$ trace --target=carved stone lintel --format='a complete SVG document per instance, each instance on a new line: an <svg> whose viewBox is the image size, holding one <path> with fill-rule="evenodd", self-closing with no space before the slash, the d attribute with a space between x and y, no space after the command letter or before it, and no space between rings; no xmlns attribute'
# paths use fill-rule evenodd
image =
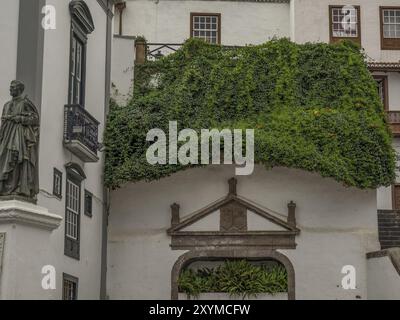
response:
<svg viewBox="0 0 400 320"><path fill-rule="evenodd" d="M243 232L247 231L247 211L245 207L235 202L232 202L220 208L220 232Z"/></svg>

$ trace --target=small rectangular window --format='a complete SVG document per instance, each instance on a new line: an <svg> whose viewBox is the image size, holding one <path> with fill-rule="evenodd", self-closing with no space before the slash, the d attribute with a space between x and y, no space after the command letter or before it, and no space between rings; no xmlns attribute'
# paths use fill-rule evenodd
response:
<svg viewBox="0 0 400 320"><path fill-rule="evenodd" d="M214 44L221 44L221 36L220 32L221 28L221 14L199 13L191 13L191 37L203 39L208 42Z"/></svg>
<svg viewBox="0 0 400 320"><path fill-rule="evenodd" d="M78 296L78 278L72 276L67 274L63 273L63 300L77 300Z"/></svg>
<svg viewBox="0 0 400 320"><path fill-rule="evenodd" d="M329 6L330 28L330 39L331 43L346 39L352 40L360 44L361 43L360 14L360 6Z"/></svg>
<svg viewBox="0 0 400 320"><path fill-rule="evenodd" d="M60 199L62 198L62 172L54 168L53 175L53 195Z"/></svg>
<svg viewBox="0 0 400 320"><path fill-rule="evenodd" d="M388 77L383 75L375 75L374 78L376 82L377 86L378 93L382 102L385 111L388 111L389 107L388 106Z"/></svg>
<svg viewBox="0 0 400 320"><path fill-rule="evenodd" d="M381 34L381 49L386 50L400 50L400 7L380 7Z"/></svg>
<svg viewBox="0 0 400 320"><path fill-rule="evenodd" d="M80 212L81 190L80 182L67 175L66 190L66 196L65 225L65 246L64 250L66 255L79 260L80 246Z"/></svg>
<svg viewBox="0 0 400 320"><path fill-rule="evenodd" d="M93 195L89 191L85 190L85 209L84 214L89 217L92 217L92 207Z"/></svg>

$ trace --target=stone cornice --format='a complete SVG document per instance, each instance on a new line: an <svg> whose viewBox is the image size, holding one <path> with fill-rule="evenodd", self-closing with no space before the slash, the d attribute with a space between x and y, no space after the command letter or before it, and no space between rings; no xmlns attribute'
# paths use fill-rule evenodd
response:
<svg viewBox="0 0 400 320"><path fill-rule="evenodd" d="M33 204L16 200L10 200L8 201L0 201L0 224L12 223L19 224L26 224L40 228L49 230L53 230L59 227L62 221L62 217L55 214L49 213L47 209Z"/></svg>
<svg viewBox="0 0 400 320"><path fill-rule="evenodd" d="M387 256L391 261L395 269L400 276L400 248L391 248L387 249L373 252L370 252L366 254L367 259L371 259L384 257Z"/></svg>

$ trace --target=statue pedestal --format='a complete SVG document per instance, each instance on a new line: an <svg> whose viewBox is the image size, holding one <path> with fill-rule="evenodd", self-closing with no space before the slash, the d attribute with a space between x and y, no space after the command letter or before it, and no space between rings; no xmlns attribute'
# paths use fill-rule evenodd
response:
<svg viewBox="0 0 400 320"><path fill-rule="evenodd" d="M42 280L45 275L42 274L42 268L47 265L56 265L55 254L54 248L50 246L52 231L60 226L63 217L49 213L47 209L34 204L17 200L10 200L6 201L0 201L0 299L51 299L55 294L54 290L46 290L42 288Z"/></svg>

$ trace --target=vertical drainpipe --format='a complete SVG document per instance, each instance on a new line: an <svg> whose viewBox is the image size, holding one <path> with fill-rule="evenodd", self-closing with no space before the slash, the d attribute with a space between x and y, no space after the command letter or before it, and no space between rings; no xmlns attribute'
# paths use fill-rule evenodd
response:
<svg viewBox="0 0 400 320"><path fill-rule="evenodd" d="M102 232L101 268L100 298L102 300L107 299L107 290L106 286L107 274L107 254L108 232L109 201L109 190L104 184L104 162L103 164L103 197ZM107 117L109 110L110 94L111 86L111 59L112 37L112 28L113 10L114 0L107 0L107 14L106 37L106 46L105 85L105 99L104 103L105 107L104 112L104 128L106 127L106 123Z"/></svg>
<svg viewBox="0 0 400 320"><path fill-rule="evenodd" d="M121 36L123 32L123 12L126 7L126 3L124 0L123 2L119 2L115 4L115 8L119 11L119 35Z"/></svg>

